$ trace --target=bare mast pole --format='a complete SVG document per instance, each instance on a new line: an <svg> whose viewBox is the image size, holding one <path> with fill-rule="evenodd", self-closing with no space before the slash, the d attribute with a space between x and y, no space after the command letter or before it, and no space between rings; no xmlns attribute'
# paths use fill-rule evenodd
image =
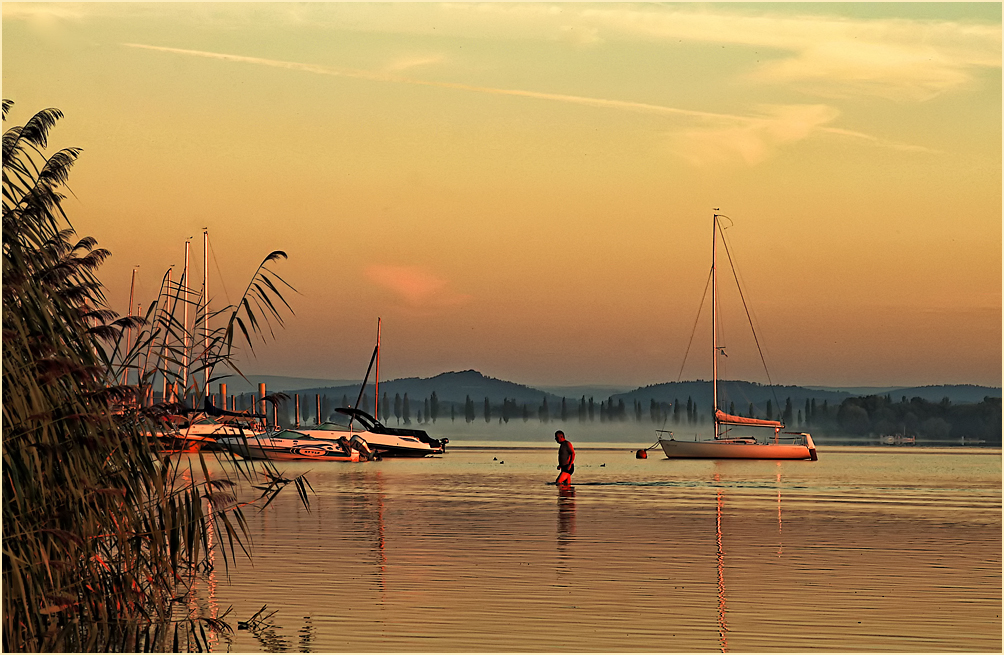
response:
<svg viewBox="0 0 1004 655"><path fill-rule="evenodd" d="M380 342L381 320L378 316L377 342L376 345L376 361L375 384L375 392L374 415L377 421L380 421L379 406L379 377L380 355Z"/></svg>
<svg viewBox="0 0 1004 655"><path fill-rule="evenodd" d="M165 332L162 344L160 358L160 365L164 367L161 372L163 380L162 397L162 402L166 403L169 402L167 393L168 387L168 378L167 374L168 368L164 363L165 352L167 347L168 338L170 333L170 329L165 329ZM170 317L166 305L169 305L173 267L169 268L167 274L167 284L168 294L164 309L162 311L166 318Z"/></svg>
<svg viewBox="0 0 1004 655"><path fill-rule="evenodd" d="M712 321L713 343L713 401L712 414L714 430L714 437L719 439L719 430L717 416L717 373L718 363L717 328L717 288L716 265L716 251L718 220L718 214L714 212L713 219L713 240L712 281Z"/></svg>
<svg viewBox="0 0 1004 655"><path fill-rule="evenodd" d="M133 316L133 310L134 294L135 280L137 268L135 266L132 271L131 280L129 299L128 314L129 318ZM127 336L125 346L131 350L131 325L127 329ZM128 384L128 368L123 365L123 384Z"/></svg>
<svg viewBox="0 0 1004 655"><path fill-rule="evenodd" d="M204 319L203 323L204 331L204 350L203 354L204 374L204 397L208 398L209 388L209 376L210 374L208 365L209 359L209 302L208 279L208 228L204 228Z"/></svg>
<svg viewBox="0 0 1004 655"><path fill-rule="evenodd" d="M187 393L187 381L189 369L189 362L188 358L190 345L189 343L188 320L188 305L189 301L188 290L190 285L189 280L190 250L190 243L191 239L185 241L185 252L184 269L182 281L183 305L183 336L184 340L182 358L182 384Z"/></svg>

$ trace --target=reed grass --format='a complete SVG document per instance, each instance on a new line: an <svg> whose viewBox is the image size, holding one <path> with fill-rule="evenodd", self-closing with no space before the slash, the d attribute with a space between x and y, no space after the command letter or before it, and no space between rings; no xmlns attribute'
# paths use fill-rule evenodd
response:
<svg viewBox="0 0 1004 655"><path fill-rule="evenodd" d="M234 488L252 469L237 467L238 479L211 473L202 458L200 470L160 451L154 435L165 427L161 419L179 408L170 395L153 403L153 384L158 381L200 401L207 391L193 380L231 365L236 346L272 334L272 325L282 325L282 281L268 266L286 256L279 250L265 258L238 304L214 311L215 330L198 334L176 318L189 281L164 286L144 317L119 317L108 309L96 271L109 255L93 238L77 239L62 206L69 173L81 150L67 147L47 156L48 134L63 114L48 108L3 134L3 360L2 364L3 550L3 651L169 651L209 649L207 630L221 634L231 630L225 618L190 614L186 602L198 577L212 567L213 535L219 541L226 565L250 549L242 505L236 502ZM286 479L267 466L257 478L263 505L287 484L294 484L305 503L310 484L303 478ZM196 365L180 368L189 353ZM4 122L12 103L3 100ZM185 349L196 343L201 350L190 353Z"/></svg>

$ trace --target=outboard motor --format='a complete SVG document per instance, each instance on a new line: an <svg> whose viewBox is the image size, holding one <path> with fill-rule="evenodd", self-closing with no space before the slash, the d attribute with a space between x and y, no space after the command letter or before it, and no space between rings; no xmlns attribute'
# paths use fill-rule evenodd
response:
<svg viewBox="0 0 1004 655"><path fill-rule="evenodd" d="M377 458L377 453L369 447L366 441L358 435L353 435L349 443L350 443L351 447L359 451L360 455L368 461L372 461Z"/></svg>

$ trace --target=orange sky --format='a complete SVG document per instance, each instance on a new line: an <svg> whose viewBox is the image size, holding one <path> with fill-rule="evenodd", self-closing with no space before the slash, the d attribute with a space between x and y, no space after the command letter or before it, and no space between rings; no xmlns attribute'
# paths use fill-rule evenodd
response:
<svg viewBox="0 0 1004 655"><path fill-rule="evenodd" d="M383 320L382 377L424 376L466 368L528 384L649 384L677 379L709 268L712 207L733 219L728 233L775 383L813 385L1001 384L1001 11L995 4L482 4L3 4L3 96L16 102L6 126L20 124L42 106L64 111L50 143L85 149L71 177L66 209L79 233L93 236L114 254L101 271L113 309L126 313L131 269L138 264L139 298L146 305L170 264L181 270L185 238L194 237L193 258L201 263L201 230L210 228L213 302L234 302L259 261L274 248L290 255L277 269L297 290L287 328L243 366L250 372L342 379L363 376L380 316ZM766 382L738 300L723 291L722 316L729 353L727 376ZM683 379L710 377L710 332L704 312Z"/></svg>

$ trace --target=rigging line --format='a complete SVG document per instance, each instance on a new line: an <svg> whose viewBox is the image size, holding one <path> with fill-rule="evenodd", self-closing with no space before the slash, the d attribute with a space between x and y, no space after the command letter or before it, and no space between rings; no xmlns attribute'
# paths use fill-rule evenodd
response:
<svg viewBox="0 0 1004 655"><path fill-rule="evenodd" d="M224 290L224 294L228 306L232 304L230 300L228 291L226 287L218 261L215 252L215 248L207 234L207 242L209 243L213 261L216 267L217 272L220 279L220 283Z"/></svg>
<svg viewBox="0 0 1004 655"><path fill-rule="evenodd" d="M779 404L771 377L760 345L749 309L744 295L739 280L724 233L722 229L723 242L737 286L753 335L771 390L773 396L776 404Z"/></svg>
<svg viewBox="0 0 1004 655"><path fill-rule="evenodd" d="M712 274L712 270L709 270L708 278L706 282L706 286L703 293L702 298L694 324L691 336L678 374L677 383L682 379L682 373L696 332L697 326L704 303L707 297L708 287L710 286Z"/></svg>

